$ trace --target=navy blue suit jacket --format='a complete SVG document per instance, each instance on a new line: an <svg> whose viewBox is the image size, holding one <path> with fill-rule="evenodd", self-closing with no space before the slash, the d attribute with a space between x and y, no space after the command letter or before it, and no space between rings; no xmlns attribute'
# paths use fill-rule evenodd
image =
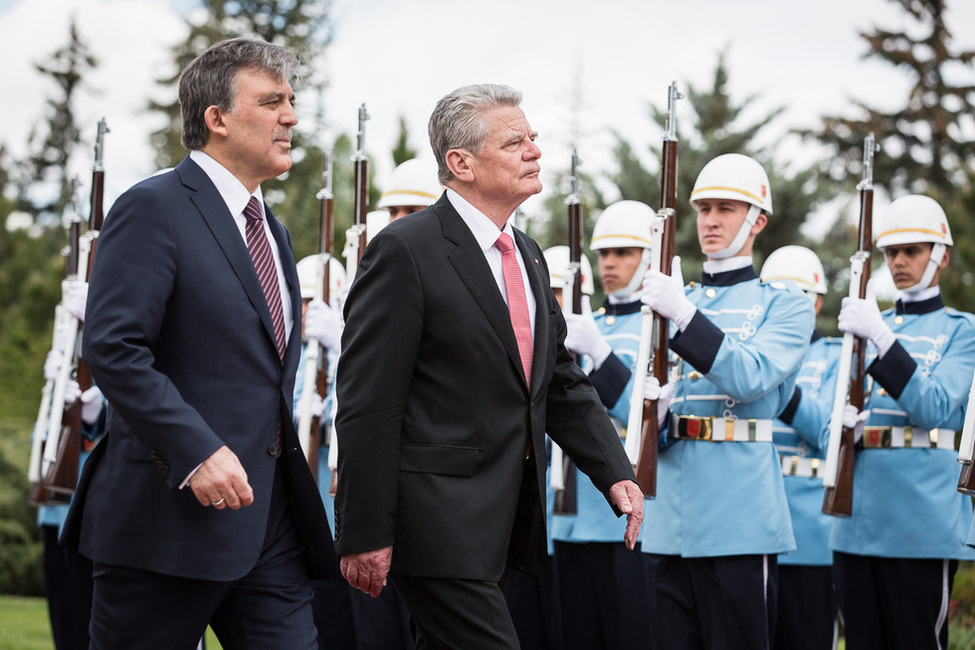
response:
<svg viewBox="0 0 975 650"><path fill-rule="evenodd" d="M310 576L334 574L336 565L331 536L319 494L300 448L291 415L294 380L300 351L300 294L290 241L286 229L266 210L268 222L280 253L291 299L293 325L283 365L276 348L270 312L246 245L220 194L202 169L187 156L174 171L149 178L124 193L113 205L100 236L91 280L84 336L84 359L111 406L107 434L86 465L61 540L98 562L193 578L228 581L242 577L254 566L265 539L273 478L278 464L272 450L279 418L283 425L282 471L286 474L289 504L306 545ZM235 511L201 506L190 488L177 489L186 476L223 444L239 457L254 491L254 504Z"/></svg>

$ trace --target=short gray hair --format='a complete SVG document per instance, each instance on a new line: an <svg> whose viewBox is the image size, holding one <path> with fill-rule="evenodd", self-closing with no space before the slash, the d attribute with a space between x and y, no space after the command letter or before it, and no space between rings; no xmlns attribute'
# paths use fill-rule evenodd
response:
<svg viewBox="0 0 975 650"><path fill-rule="evenodd" d="M285 49L265 41L241 38L216 43L194 59L179 76L178 93L182 119L181 142L187 149L194 150L203 149L210 135L203 115L209 106L216 106L224 112L232 111L237 90L236 81L237 74L242 70L265 72L276 79L291 81L295 76L299 63L297 58Z"/></svg>
<svg viewBox="0 0 975 650"><path fill-rule="evenodd" d="M428 132L432 149L438 165L438 177L442 184L452 179L452 174L446 164L446 155L449 150L463 147L478 156L483 149L489 129L483 118L483 114L490 109L505 106L518 106L522 98L522 93L506 85L492 84L477 84L459 88L438 101L428 123Z"/></svg>

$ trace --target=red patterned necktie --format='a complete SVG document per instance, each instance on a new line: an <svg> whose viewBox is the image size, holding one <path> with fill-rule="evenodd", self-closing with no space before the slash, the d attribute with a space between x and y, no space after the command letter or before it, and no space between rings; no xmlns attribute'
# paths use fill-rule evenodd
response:
<svg viewBox="0 0 975 650"><path fill-rule="evenodd" d="M506 233L502 232L495 244L502 254L502 267L508 301L509 314L517 341L522 364L527 384L530 386L533 349L532 333L525 286L520 268L518 264L512 238Z"/></svg>
<svg viewBox="0 0 975 650"><path fill-rule="evenodd" d="M246 242L268 305L272 319L279 356L283 362L285 350L285 329L282 302L276 267L270 246L264 229L262 212L256 197L251 196L243 212L246 219Z"/></svg>

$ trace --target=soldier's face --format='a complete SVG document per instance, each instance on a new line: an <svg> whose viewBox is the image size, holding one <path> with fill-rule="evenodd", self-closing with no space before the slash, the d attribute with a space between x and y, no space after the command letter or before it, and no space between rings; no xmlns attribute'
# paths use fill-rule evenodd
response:
<svg viewBox="0 0 975 650"><path fill-rule="evenodd" d="M698 238L701 249L706 255L723 250L729 246L736 236L745 219L749 209L749 204L741 201L725 199L702 199L696 201ZM743 250L740 254L746 254Z"/></svg>
<svg viewBox="0 0 975 650"><path fill-rule="evenodd" d="M621 290L628 285L637 269L642 258L643 249L638 247L599 249L598 267L603 286L606 293L612 293Z"/></svg>
<svg viewBox="0 0 975 650"><path fill-rule="evenodd" d="M932 249L932 243L911 243L907 244L887 246L883 250L887 265L896 287L901 290L909 288L920 282L930 260ZM947 251L944 259L942 261L942 267L947 264ZM932 285L937 283L938 277L937 272Z"/></svg>

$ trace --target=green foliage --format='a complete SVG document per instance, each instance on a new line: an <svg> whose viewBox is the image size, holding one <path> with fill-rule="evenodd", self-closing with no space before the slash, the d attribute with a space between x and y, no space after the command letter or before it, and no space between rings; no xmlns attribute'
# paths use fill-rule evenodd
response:
<svg viewBox="0 0 975 650"><path fill-rule="evenodd" d="M416 158L418 154L417 150L410 146L408 129L406 123L405 118L401 116L399 120L399 133L397 141L393 149L392 154L394 165L398 165L405 161Z"/></svg>
<svg viewBox="0 0 975 650"><path fill-rule="evenodd" d="M27 503L27 486L26 470L28 462L31 420L23 419L0 419L0 550L0 593L27 595L43 595L43 583L41 563L42 547L36 522L37 511Z"/></svg>

